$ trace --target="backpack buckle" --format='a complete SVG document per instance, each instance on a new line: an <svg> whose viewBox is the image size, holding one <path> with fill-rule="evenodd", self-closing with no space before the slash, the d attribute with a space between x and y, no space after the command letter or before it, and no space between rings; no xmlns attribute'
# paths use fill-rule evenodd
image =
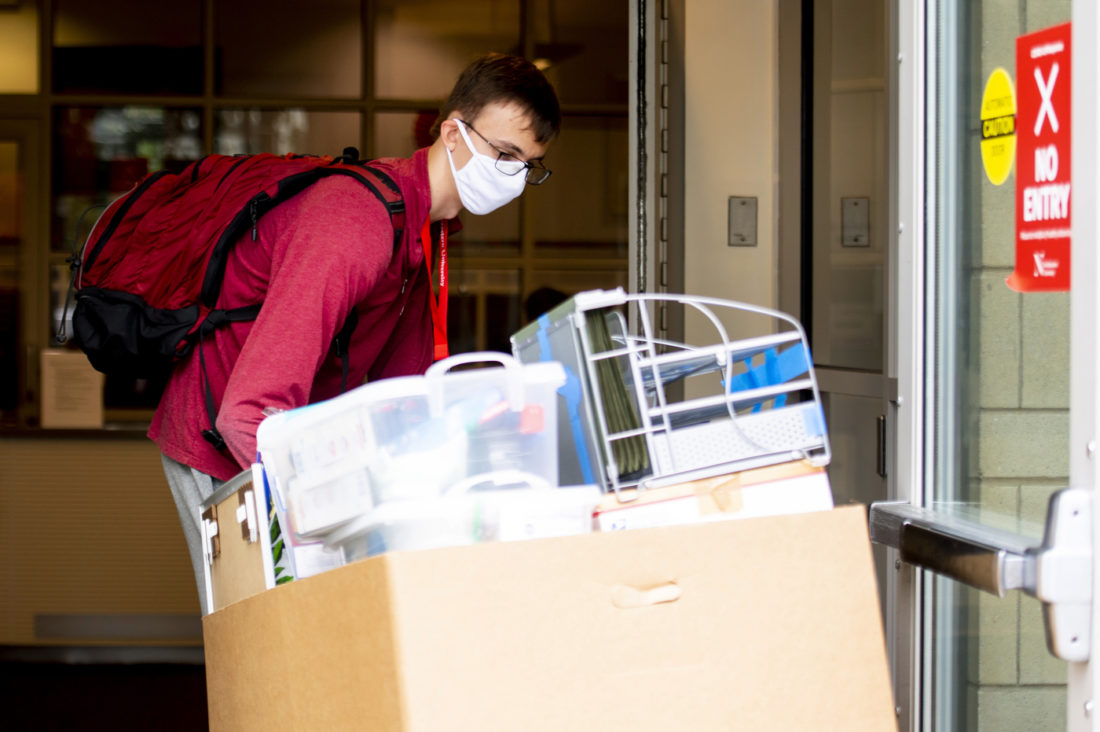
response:
<svg viewBox="0 0 1100 732"><path fill-rule="evenodd" d="M218 431L214 428L203 429L201 433L204 439L214 446L219 451L224 450L228 447Z"/></svg>

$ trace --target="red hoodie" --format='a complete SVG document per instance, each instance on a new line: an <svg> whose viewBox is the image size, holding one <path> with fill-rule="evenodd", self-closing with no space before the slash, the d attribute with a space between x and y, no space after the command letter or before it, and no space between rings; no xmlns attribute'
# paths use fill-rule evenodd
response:
<svg viewBox="0 0 1100 732"><path fill-rule="evenodd" d="M428 303L430 282L419 237L421 224L427 219L431 201L425 148L409 159L386 159L381 166L400 186L406 208L406 225L402 241L395 251L389 215L381 202L358 182L344 176L328 176L266 214L260 221L255 242L249 232L237 243L229 260L218 306L231 309L264 299L256 321L235 323L216 331L176 366L147 433L167 456L221 480L228 480L256 459L256 431L266 409L291 409L339 395L343 370L331 344L353 306L358 310L359 322L350 342L348 388L384 377L422 373L432 362L432 323ZM218 409L216 426L230 449L219 452L201 436L209 426L200 356Z"/></svg>

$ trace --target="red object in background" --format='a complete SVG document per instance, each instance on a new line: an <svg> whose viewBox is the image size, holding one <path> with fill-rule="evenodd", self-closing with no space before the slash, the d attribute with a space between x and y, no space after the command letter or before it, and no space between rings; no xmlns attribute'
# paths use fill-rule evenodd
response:
<svg viewBox="0 0 1100 732"><path fill-rule="evenodd" d="M438 112L430 110L423 110L418 112L414 122L414 130L413 132L415 144L417 148L428 147L434 142L436 136L432 134L432 129L438 116Z"/></svg>
<svg viewBox="0 0 1100 732"><path fill-rule="evenodd" d="M148 174L148 161L143 158L127 158L108 161L108 192L113 193L121 193L127 191Z"/></svg>
<svg viewBox="0 0 1100 732"><path fill-rule="evenodd" d="M1016 53L1017 123L1016 216L1016 255L1014 272L1005 280L1010 287L1018 292L1070 290L1071 160L1071 24L1067 23L1017 38Z"/></svg>

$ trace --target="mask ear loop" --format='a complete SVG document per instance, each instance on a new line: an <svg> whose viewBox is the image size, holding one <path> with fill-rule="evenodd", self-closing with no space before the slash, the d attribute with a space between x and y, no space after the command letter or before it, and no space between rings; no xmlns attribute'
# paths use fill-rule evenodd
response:
<svg viewBox="0 0 1100 732"><path fill-rule="evenodd" d="M475 147L467 131L466 126L461 120L456 119L455 121L458 127L461 136L470 152L473 156L482 155L486 155L478 151Z"/></svg>

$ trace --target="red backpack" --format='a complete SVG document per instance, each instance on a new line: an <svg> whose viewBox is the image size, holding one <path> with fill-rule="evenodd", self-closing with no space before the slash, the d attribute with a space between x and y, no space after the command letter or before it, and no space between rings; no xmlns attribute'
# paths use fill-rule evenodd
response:
<svg viewBox="0 0 1100 732"><path fill-rule="evenodd" d="M367 162L359 162L356 148L346 148L340 157L262 154L233 156L209 154L178 173L161 171L151 174L105 209L81 250L72 257L75 304L72 317L73 339L98 371L130 377L145 377L162 374L213 330L228 323L255 319L263 303L232 309L216 308L229 254L238 240L250 230L255 238L257 221L268 211L327 175L346 175L361 183L387 207L394 230L394 248L399 247L404 227L404 205L399 188L389 176ZM345 387L348 368L345 348L357 321L354 309L333 343L343 364ZM212 443L218 444L213 427L213 404L208 391ZM58 340L65 341L63 316Z"/></svg>

